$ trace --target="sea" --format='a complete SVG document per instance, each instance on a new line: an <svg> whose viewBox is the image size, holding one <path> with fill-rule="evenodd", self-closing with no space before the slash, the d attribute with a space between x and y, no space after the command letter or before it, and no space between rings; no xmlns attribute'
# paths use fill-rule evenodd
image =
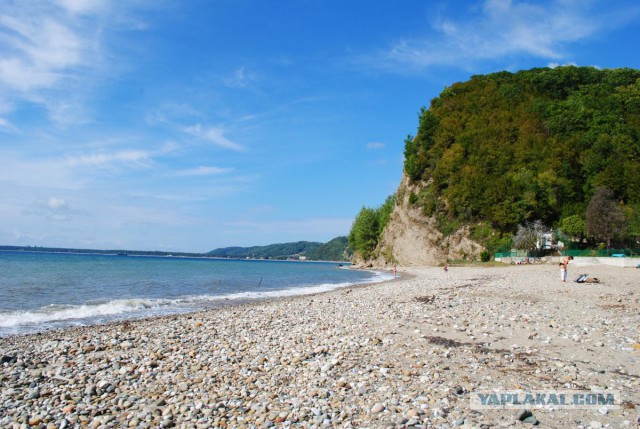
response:
<svg viewBox="0 0 640 429"><path fill-rule="evenodd" d="M260 260L232 260L228 259L53 253L17 251L0 251L0 337L33 333L53 329L96 324L155 316L190 312L251 301L316 293L359 284L380 282L392 278L390 273L347 269L340 263Z"/></svg>

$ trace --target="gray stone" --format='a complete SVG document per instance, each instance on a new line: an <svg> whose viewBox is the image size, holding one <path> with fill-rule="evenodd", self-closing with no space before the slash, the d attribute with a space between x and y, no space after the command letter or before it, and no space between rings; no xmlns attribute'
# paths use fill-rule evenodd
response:
<svg viewBox="0 0 640 429"><path fill-rule="evenodd" d="M28 392L26 399L28 400L32 399L36 399L40 397L40 391L37 389L33 389Z"/></svg>
<svg viewBox="0 0 640 429"><path fill-rule="evenodd" d="M532 416L533 415L531 411L529 410L521 410L516 416L517 420L522 421L523 421L527 418Z"/></svg>

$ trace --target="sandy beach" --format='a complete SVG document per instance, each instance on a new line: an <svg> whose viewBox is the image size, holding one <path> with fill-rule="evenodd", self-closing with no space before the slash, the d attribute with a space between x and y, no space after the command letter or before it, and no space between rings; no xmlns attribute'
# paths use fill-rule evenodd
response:
<svg viewBox="0 0 640 429"><path fill-rule="evenodd" d="M200 428L315 427L389 428L394 427L455 428L532 427L518 409L472 409L470 401L475 391L591 390L619 392L619 407L582 408L532 407L529 421L546 428L637 428L640 410L640 269L599 266L570 267L569 280L584 272L601 280L600 284L561 283L556 264L478 268L468 267L399 269L403 280L189 314L0 339L0 426L53 428L74 427L196 427Z"/></svg>

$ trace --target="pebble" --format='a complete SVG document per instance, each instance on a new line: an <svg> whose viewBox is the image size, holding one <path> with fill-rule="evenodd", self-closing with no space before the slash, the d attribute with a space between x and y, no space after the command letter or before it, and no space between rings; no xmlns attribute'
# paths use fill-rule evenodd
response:
<svg viewBox="0 0 640 429"><path fill-rule="evenodd" d="M381 403L376 403L371 409L371 413L376 414L381 412L385 409L384 405L380 404Z"/></svg>
<svg viewBox="0 0 640 429"><path fill-rule="evenodd" d="M379 284L304 297L280 299L265 303L247 304L184 315L133 321L123 324L83 327L0 339L0 427L79 427L108 428L207 427L230 428L276 427L327 428L375 428L390 427L447 428L516 427L533 415L491 410L469 410L469 396L477 390L528 388L579 389L578 385L621 391L623 396L639 390L638 365L629 339L638 342L636 328L640 323L637 297L632 287L596 292L613 295L595 299L585 290L573 295L566 285L556 285L556 272L539 267L478 269L455 267L443 278L441 270L417 272L417 277L386 284ZM575 427L585 410L540 411L545 427ZM612 428L623 419L636 420L625 408L600 413ZM624 298L630 312L611 311L595 306L615 302L614 291Z"/></svg>

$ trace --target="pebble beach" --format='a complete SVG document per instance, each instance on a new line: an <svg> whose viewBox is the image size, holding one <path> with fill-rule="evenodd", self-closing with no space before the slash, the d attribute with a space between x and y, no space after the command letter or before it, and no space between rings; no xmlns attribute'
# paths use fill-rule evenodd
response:
<svg viewBox="0 0 640 429"><path fill-rule="evenodd" d="M557 264L492 267L414 268L398 269L400 279L384 283L346 288L320 294L279 299L179 315L46 332L0 339L0 427L15 428L123 427L238 428L289 427L312 428L334 427L371 428L476 428L513 427L576 428L638 428L640 416L640 269L600 266L570 267L569 280L584 272L601 283L561 283ZM620 392L617 407L559 409L551 406L527 410L471 408L471 396L477 391L514 390L591 390Z"/></svg>

